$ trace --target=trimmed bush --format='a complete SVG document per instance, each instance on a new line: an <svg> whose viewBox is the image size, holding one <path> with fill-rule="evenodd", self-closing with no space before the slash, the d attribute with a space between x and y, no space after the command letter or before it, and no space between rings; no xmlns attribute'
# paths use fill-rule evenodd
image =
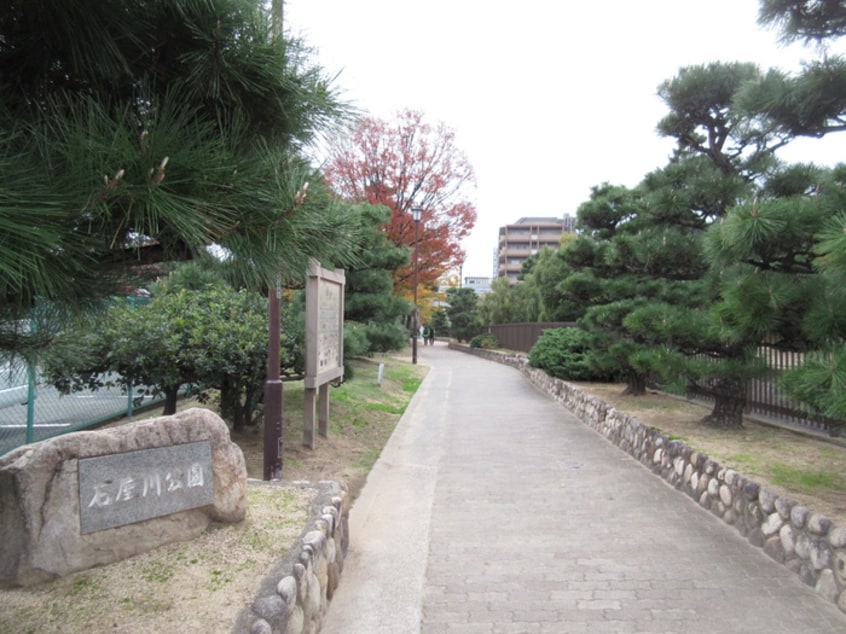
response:
<svg viewBox="0 0 846 634"><path fill-rule="evenodd" d="M406 327L397 322L372 322L367 324L366 329L366 333L370 348L370 352L387 352L401 349L409 341L409 333Z"/></svg>
<svg viewBox="0 0 846 634"><path fill-rule="evenodd" d="M497 337L492 333L483 333L474 337L470 340L469 345L472 348L494 349L498 347L499 343Z"/></svg>
<svg viewBox="0 0 846 634"><path fill-rule="evenodd" d="M578 328L559 328L546 331L538 340L529 353L528 361L531 366L544 370L548 374L559 379L584 381L605 379L596 377L588 362L592 339L591 334Z"/></svg>

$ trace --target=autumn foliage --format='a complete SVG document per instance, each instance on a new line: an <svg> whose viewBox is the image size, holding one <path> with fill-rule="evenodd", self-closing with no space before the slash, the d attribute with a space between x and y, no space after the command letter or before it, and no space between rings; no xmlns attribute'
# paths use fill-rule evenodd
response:
<svg viewBox="0 0 846 634"><path fill-rule="evenodd" d="M465 194L475 183L473 170L463 153L456 147L454 132L442 123L434 126L424 122L422 113L406 110L399 113L393 122L370 117L363 118L350 134L337 140L332 147L326 170L328 181L337 195L349 201L386 205L391 211L391 218L383 228L393 243L415 248L415 230L411 209L422 208L422 218L418 228L418 279L420 287L433 285L447 271L462 264L465 255L459 242L469 234L475 223L477 210ZM409 295L413 287L413 266L407 265L395 271L394 279L396 292Z"/></svg>

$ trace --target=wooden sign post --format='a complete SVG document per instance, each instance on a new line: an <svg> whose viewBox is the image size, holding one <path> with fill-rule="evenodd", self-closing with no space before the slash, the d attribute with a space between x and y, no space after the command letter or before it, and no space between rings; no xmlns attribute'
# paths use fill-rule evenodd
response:
<svg viewBox="0 0 846 634"><path fill-rule="evenodd" d="M342 269L331 271L320 267L319 263L311 261L306 287L306 349L305 410L303 444L313 449L315 445L314 424L316 408L320 435L328 438L329 402L329 382L343 377L343 327L345 275Z"/></svg>

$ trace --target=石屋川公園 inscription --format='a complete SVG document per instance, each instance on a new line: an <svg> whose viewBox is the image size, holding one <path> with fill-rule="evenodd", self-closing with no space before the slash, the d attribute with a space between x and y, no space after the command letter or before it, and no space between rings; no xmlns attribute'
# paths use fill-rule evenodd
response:
<svg viewBox="0 0 846 634"><path fill-rule="evenodd" d="M83 534L133 523L211 504L214 500L214 493L210 441L197 442L80 459L78 468L79 478L80 527Z"/></svg>

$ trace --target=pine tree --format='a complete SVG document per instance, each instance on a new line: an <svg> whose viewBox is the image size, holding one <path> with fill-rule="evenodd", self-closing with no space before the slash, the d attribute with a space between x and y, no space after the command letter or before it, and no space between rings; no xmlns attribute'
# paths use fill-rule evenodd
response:
<svg viewBox="0 0 846 634"><path fill-rule="evenodd" d="M0 348L20 349L22 341L14 332L37 302L57 310L82 307L117 292L136 264L193 258L213 243L242 267L242 276L255 288L273 282L279 270L297 276L311 257L346 250L352 230L319 193L319 176L298 156L301 148L345 112L321 69L309 63L305 46L291 38L274 38L265 5L257 0L153 0L141 3L118 0L69 0L65 2L14 2L0 13L0 319Z"/></svg>
<svg viewBox="0 0 846 634"><path fill-rule="evenodd" d="M408 332L402 322L411 309L411 303L395 294L392 274L396 269L406 265L410 258L409 249L394 245L381 229L390 217L390 211L387 207L362 204L354 207L351 211L357 218L362 229L360 241L355 248L356 263L348 267L346 275L345 298L344 302L345 320L361 323L368 342L368 352L383 352L400 348L407 342Z"/></svg>

